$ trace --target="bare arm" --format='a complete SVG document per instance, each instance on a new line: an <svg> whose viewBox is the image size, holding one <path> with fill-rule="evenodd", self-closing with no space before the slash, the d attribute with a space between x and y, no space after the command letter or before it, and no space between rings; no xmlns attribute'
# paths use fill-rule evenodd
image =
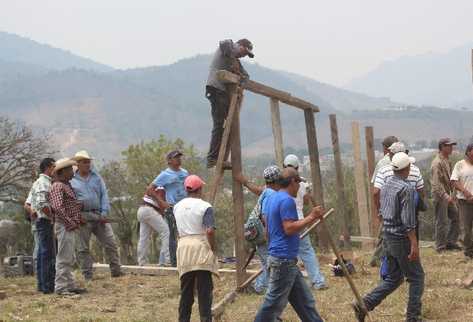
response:
<svg viewBox="0 0 473 322"><path fill-rule="evenodd" d="M239 175L235 176L235 180L239 182L249 190L253 193L258 196L261 195L261 194L265 188L264 186L257 185L249 181L247 177L240 173Z"/></svg>
<svg viewBox="0 0 473 322"><path fill-rule="evenodd" d="M161 209L166 209L170 207L170 205L166 202L165 197L165 193L164 189L157 189L155 185L154 184L150 184L147 189L145 193L147 195L153 198L158 204Z"/></svg>
<svg viewBox="0 0 473 322"><path fill-rule="evenodd" d="M412 261L418 260L420 256L419 249L418 241L417 240L416 233L415 229L413 229L408 232L408 237L410 241L411 246L410 253L408 257L409 260Z"/></svg>
<svg viewBox="0 0 473 322"><path fill-rule="evenodd" d="M207 240L208 240L210 246L212 251L215 253L217 249L216 246L215 229L213 228L207 228L206 231Z"/></svg>
<svg viewBox="0 0 473 322"><path fill-rule="evenodd" d="M473 195L466 189L465 189L464 185L460 183L460 182L456 180L452 180L451 182L453 187L458 191L462 193L464 193L463 194L467 200L469 200L473 198Z"/></svg>
<svg viewBox="0 0 473 322"><path fill-rule="evenodd" d="M317 220L323 217L323 211L322 207L318 206L319 207L314 207L310 213L309 212L308 216L301 220L292 221L290 220L285 220L282 222L284 231L287 235L293 235L300 232L300 231Z"/></svg>

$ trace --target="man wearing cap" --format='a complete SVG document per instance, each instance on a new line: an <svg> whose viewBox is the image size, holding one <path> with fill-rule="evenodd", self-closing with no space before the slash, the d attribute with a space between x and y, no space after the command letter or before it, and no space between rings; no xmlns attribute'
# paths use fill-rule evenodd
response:
<svg viewBox="0 0 473 322"><path fill-rule="evenodd" d="M458 198L460 216L462 221L464 233L463 237L464 253L467 258L473 259L473 242L472 238L473 220L473 143L471 143L466 147L464 159L457 162L454 167L452 172L451 179L453 185L457 192L457 200Z"/></svg>
<svg viewBox="0 0 473 322"><path fill-rule="evenodd" d="M177 267L181 284L181 294L179 306L179 322L189 322L191 317L192 307L194 300L194 288L197 288L199 307L200 321L208 322L212 321L212 311L213 287L212 274L218 275L218 266L216 252L215 221L213 208L210 204L202 199L202 188L205 183L201 178L195 175L189 175L184 182L184 186L188 196L178 202L174 207L174 212L179 238L177 250Z"/></svg>
<svg viewBox="0 0 473 322"><path fill-rule="evenodd" d="M51 187L55 160L51 158L44 158L40 164L40 174L37 180L34 182L30 192L30 203L32 211L36 214L36 221L35 225L38 236L38 253L36 265L36 269L38 285L38 291L47 294L54 292L55 266L55 255L53 229L54 218L49 201L49 194Z"/></svg>
<svg viewBox="0 0 473 322"><path fill-rule="evenodd" d="M56 161L53 174L56 176L56 182L52 183L49 195L49 203L56 220L55 225L58 246L57 250L56 259L55 292L61 295L73 295L83 293L87 290L76 287L72 273L75 260L74 256L75 248L74 241L76 233L79 231L81 224L86 223L82 220L81 213L82 203L78 201L70 183L74 175L73 166L77 164L74 160L66 158Z"/></svg>
<svg viewBox="0 0 473 322"><path fill-rule="evenodd" d="M71 184L78 199L83 205L81 215L86 223L80 228L79 237L78 257L83 275L86 280L91 280L93 276L93 259L90 253L90 241L91 233L95 235L97 239L104 248L107 259L109 263L112 277L118 277L122 275L120 267L120 262L117 245L111 224L106 220L110 210L108 194L105 184L101 176L92 167L92 159L86 151L78 151L73 158L77 163L77 170L74 174Z"/></svg>
<svg viewBox="0 0 473 322"><path fill-rule="evenodd" d="M296 170L292 168L284 168L280 180L281 189L272 196L267 217L267 227L269 242L268 252L269 284L264 301L260 307L255 319L256 322L274 321L280 316L289 301L301 320L311 322L322 321L315 307L315 301L309 287L305 282L303 277L297 266L297 258L299 251L299 233L305 228L323 216L323 209L315 206L304 219L299 219L295 201L301 180Z"/></svg>
<svg viewBox="0 0 473 322"><path fill-rule="evenodd" d="M404 152L399 152L394 155L391 162L394 173L381 188L381 203L380 214L383 220L383 238L386 260L386 270L387 274L383 274L382 279L377 287L363 298L364 305L369 312L375 309L384 299L398 288L406 278L409 285L409 296L406 317L406 322L413 322L422 321L421 316L422 297L424 288L424 272L420 260L419 248L415 230L417 223L415 211L415 188L407 181L410 171L411 158ZM365 321L366 311L357 303L353 305L357 320L361 322Z"/></svg>
<svg viewBox="0 0 473 322"><path fill-rule="evenodd" d="M432 179L431 177L432 193L434 198L435 218L435 235L436 251L441 252L448 250L455 250L459 249L457 242L460 232L458 211L456 207L454 193L450 180L452 172L452 168L450 163L449 158L453 151L453 147L457 143L448 138L444 138L439 141L439 152L433 160L431 166Z"/></svg>
<svg viewBox="0 0 473 322"><path fill-rule="evenodd" d="M222 70L226 70L239 75L244 80L248 79L249 75L243 67L239 59L247 56L253 59L253 44L247 39L240 39L235 44L232 40L228 39L220 42L211 62L209 73L206 86L206 96L211 104L211 113L213 121L213 128L211 134L211 138L209 150L207 157L207 168L215 167L218 157L219 150L224 129L224 124L229 110L230 100L230 93L225 83L218 79L217 75L217 71Z"/></svg>
<svg viewBox="0 0 473 322"><path fill-rule="evenodd" d="M173 213L173 206L188 195L184 187L184 181L189 174L187 170L181 167L183 153L178 150L173 150L167 154L166 158L168 164L168 168L161 172L147 188L144 198L145 205L152 206L159 210L164 216L168 225L169 243L168 241L170 264L175 267L177 262L176 255L177 242L176 239L176 225ZM146 258L147 249L146 230L142 236L140 228L140 241L137 252ZM166 235L166 231L159 225L158 232L159 230L162 238ZM167 256L165 251L161 256ZM160 257L160 263L163 261ZM166 264L169 264L165 258Z"/></svg>
<svg viewBox="0 0 473 322"><path fill-rule="evenodd" d="M266 168L263 172L263 177L265 181L265 186L260 186L251 182L242 174L238 175L235 179L253 193L259 196L258 200L253 212L258 213L263 224L266 228L266 215L268 214L271 196L280 189L279 182L281 174L279 167L273 165ZM255 280L254 284L252 286L254 292L258 294L264 294L268 286L268 271L267 267L268 247L267 242L257 245L256 246L256 252L260 258L263 271Z"/></svg>
<svg viewBox="0 0 473 322"><path fill-rule="evenodd" d="M374 181L373 195L375 208L379 218L380 200L380 191L383 186L394 174L394 172L391 163L388 164L383 166L377 172ZM411 157L410 170L407 180L416 191L416 216L418 214L417 209L419 209L420 201L424 196L424 181L420 170L414 163L415 159ZM383 252L382 231L380 237L379 235L377 246L370 261L370 266L376 266L378 265ZM400 152L409 153L404 144L404 143L397 141L392 144L388 149L389 153L387 155L390 163L395 154ZM419 233L419 226L416 227L417 238L419 238L418 231Z"/></svg>
<svg viewBox="0 0 473 322"><path fill-rule="evenodd" d="M319 263L309 235L307 235L300 241L298 257L302 260L305 270L306 270L313 289L318 290L323 290L328 288L323 273L321 272ZM308 184L304 181L300 182L300 187L295 199L299 221L304 218L303 210L305 205L311 206L315 204L312 198ZM284 160L283 165L285 169L289 167L299 171L300 160L295 154L288 154Z"/></svg>
<svg viewBox="0 0 473 322"><path fill-rule="evenodd" d="M394 143L399 141L397 137L393 136L389 136L385 137L382 143L383 149L383 158L380 159L377 163L374 170L371 182L373 185L375 182L376 175L380 168L381 168L387 165L390 165L391 160L389 147Z"/></svg>

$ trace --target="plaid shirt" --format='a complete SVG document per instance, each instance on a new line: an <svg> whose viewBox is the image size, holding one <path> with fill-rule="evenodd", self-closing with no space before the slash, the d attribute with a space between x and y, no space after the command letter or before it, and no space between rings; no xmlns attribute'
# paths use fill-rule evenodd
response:
<svg viewBox="0 0 473 322"><path fill-rule="evenodd" d="M81 216L80 212L81 208L81 203L77 199L75 194L70 184L71 183L54 182L51 187L49 197L49 201L54 214L56 218L64 224L67 230L72 230L76 228L80 225L80 220Z"/></svg>
<svg viewBox="0 0 473 322"><path fill-rule="evenodd" d="M402 238L407 237L407 233L416 228L417 222L415 211L415 188L407 181L395 175L386 182L381 189L381 205L380 210L383 220L383 231L387 234L395 238Z"/></svg>

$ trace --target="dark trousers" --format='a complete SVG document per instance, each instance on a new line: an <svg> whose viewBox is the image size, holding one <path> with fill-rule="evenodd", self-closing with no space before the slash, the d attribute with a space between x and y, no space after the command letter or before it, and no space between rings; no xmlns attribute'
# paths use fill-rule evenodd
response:
<svg viewBox="0 0 473 322"><path fill-rule="evenodd" d="M172 207L171 207L167 209L166 210L164 214L169 228L169 243L170 261L172 266L175 267L177 266L177 259L176 255L177 247L177 227Z"/></svg>
<svg viewBox="0 0 473 322"><path fill-rule="evenodd" d="M212 321L212 314L211 309L213 297L213 283L211 273L210 271L197 270L189 272L183 275L180 280L181 282L181 294L179 306L179 322L189 322L191 317L193 302L194 304L194 287L197 286L199 310L201 322L208 322Z"/></svg>
<svg viewBox="0 0 473 322"><path fill-rule="evenodd" d="M211 113L213 121L213 128L211 134L210 146L207 157L207 162L211 164L215 163L218 158L219 151L223 134L224 128L224 124L228 114L230 102L230 96L227 92L208 86L206 88L206 98L210 101L211 105Z"/></svg>
<svg viewBox="0 0 473 322"><path fill-rule="evenodd" d="M464 252L466 256L473 257L473 242L472 238L473 220L473 203L460 199L459 202L459 206L460 214L464 232L463 231L463 236Z"/></svg>
<svg viewBox="0 0 473 322"><path fill-rule="evenodd" d="M410 252L410 242L407 238L401 239L391 239L384 236L384 251L387 258L388 272L386 277L381 281L379 285L363 298L368 311L372 310L377 306L389 295L397 289L402 283L406 279L409 284L409 297L407 309L407 319L413 319L421 316L421 300L424 289L424 272L420 261L411 261L407 258Z"/></svg>
<svg viewBox="0 0 473 322"><path fill-rule="evenodd" d="M53 293L55 288L55 249L53 232L54 234L53 225L49 219L41 218L36 221L36 230L37 228L39 246L37 264L37 272L38 290L44 293Z"/></svg>

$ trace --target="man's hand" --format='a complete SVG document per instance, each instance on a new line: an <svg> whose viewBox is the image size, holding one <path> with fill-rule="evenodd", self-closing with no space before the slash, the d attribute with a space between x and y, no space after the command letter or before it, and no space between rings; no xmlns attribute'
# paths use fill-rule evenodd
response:
<svg viewBox="0 0 473 322"><path fill-rule="evenodd" d="M453 204L455 202L455 198L451 196L449 196L447 197L447 201L449 204Z"/></svg>
<svg viewBox="0 0 473 322"><path fill-rule="evenodd" d="M32 220L36 220L38 217L37 213L34 211L33 210L30 214L30 216Z"/></svg>
<svg viewBox="0 0 473 322"><path fill-rule="evenodd" d="M415 261L419 259L420 255L419 249L418 245L415 245L411 244L410 254L408 255L408 259L411 261Z"/></svg>
<svg viewBox="0 0 473 322"><path fill-rule="evenodd" d="M246 184L248 180L242 173L239 173L235 175L234 179L241 184L244 185Z"/></svg>
<svg viewBox="0 0 473 322"><path fill-rule="evenodd" d="M312 222L314 222L319 219L322 219L325 212L324 208L321 206L315 206L317 207L313 207L313 208L309 214L308 218L309 217L310 217Z"/></svg>
<svg viewBox="0 0 473 322"><path fill-rule="evenodd" d="M464 188L463 194L467 200L472 200L473 198L473 194L469 191L465 189Z"/></svg>
<svg viewBox="0 0 473 322"><path fill-rule="evenodd" d="M80 220L80 225L85 225L87 222L81 215Z"/></svg>
<svg viewBox="0 0 473 322"><path fill-rule="evenodd" d="M110 223L108 219L106 217L102 217L99 219L99 223L104 225L105 224Z"/></svg>

